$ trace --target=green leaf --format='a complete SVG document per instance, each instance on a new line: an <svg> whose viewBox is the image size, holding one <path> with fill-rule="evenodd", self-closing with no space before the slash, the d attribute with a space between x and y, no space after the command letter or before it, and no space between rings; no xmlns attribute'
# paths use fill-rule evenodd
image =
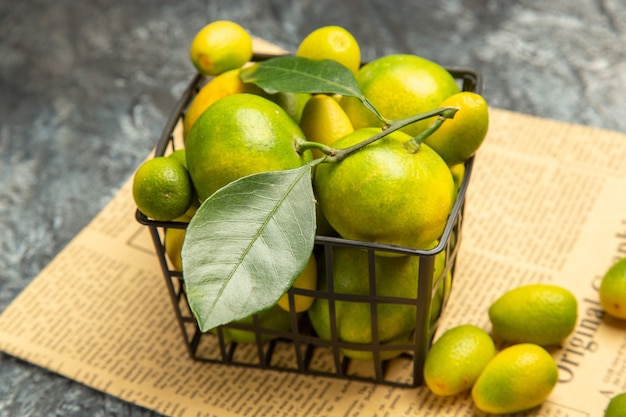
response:
<svg viewBox="0 0 626 417"><path fill-rule="evenodd" d="M365 96L362 92L353 74L348 68L333 60L316 60L290 55L285 55L271 58L254 64L240 71L240 77L243 82L255 84L271 94L282 92L318 94L339 94L345 96L357 97L384 125L388 125L391 121L385 118Z"/></svg>
<svg viewBox="0 0 626 417"><path fill-rule="evenodd" d="M337 94L357 97L363 101L364 96L360 89L354 76L349 69L333 60L314 60L302 57L289 55L271 58L257 63L240 71L240 76L243 82L255 84L271 94L279 92L306 93L314 94L318 93Z"/></svg>
<svg viewBox="0 0 626 417"><path fill-rule="evenodd" d="M299 275L306 265L313 249L316 227L314 198L311 179L311 167L307 165L296 169L260 173L238 179L219 190L201 204L188 226L182 252L185 288L190 307L197 320L202 331L207 331L219 325L243 318L273 306Z"/></svg>

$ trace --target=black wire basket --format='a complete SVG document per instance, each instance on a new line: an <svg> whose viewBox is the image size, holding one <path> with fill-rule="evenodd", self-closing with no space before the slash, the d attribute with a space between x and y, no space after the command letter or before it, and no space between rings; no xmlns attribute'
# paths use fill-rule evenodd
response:
<svg viewBox="0 0 626 417"><path fill-rule="evenodd" d="M225 324L210 332L202 332L187 303L182 273L174 268L166 253L165 234L167 229L185 229L188 223L155 221L137 210L136 218L139 223L148 226L189 355L195 360L223 364L363 381L401 387L415 387L423 384L423 365L442 313L445 309L454 280L457 256L462 239L462 227L466 193L474 161L473 157L465 163L465 174L452 210L438 245L430 251L351 240L333 236L316 236L314 254L321 260L317 271L325 271L327 288L311 290L293 287L287 292L290 306L287 329L279 330L268 325L256 314L248 321ZM418 291L416 296L389 297L377 295L374 263L381 252L418 258L417 288L429 288L433 291ZM332 263L335 251L340 247L358 248L367 254L370 290L367 294L347 294L335 292ZM371 327L371 343L349 343L338 338L337 303L362 303L369 306ZM186 109L207 79L197 74L193 79L177 104L156 146L155 156L167 155L180 147L180 128ZM400 341L381 341L379 335L379 309L380 305L397 305L411 308L415 325L408 336ZM306 312L298 313L294 310L295 296L306 296L327 302L331 336L323 338L316 333ZM461 68L447 68L463 91L482 92L481 76L473 70ZM227 333L234 330L247 332L251 340L247 342L234 342L227 337ZM435 269L436 256L445 256L445 266ZM265 60L273 55L255 55L253 61ZM354 359L355 355L346 352L358 352L356 357L365 356L369 359Z"/></svg>

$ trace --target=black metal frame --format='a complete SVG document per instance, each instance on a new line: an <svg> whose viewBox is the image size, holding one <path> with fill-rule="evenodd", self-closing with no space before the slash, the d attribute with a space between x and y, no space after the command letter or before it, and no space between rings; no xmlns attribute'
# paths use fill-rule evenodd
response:
<svg viewBox="0 0 626 417"><path fill-rule="evenodd" d="M149 227L156 251L189 354L195 360L364 381L402 387L414 387L423 384L423 365L438 323L438 318L431 321L430 314L433 296L441 285L445 294L450 292L445 278L449 270L454 281L456 260L460 243L466 193L474 161L473 156L465 165L465 176L438 246L430 250L418 250L402 247L342 239L337 237L315 236L315 252L325 259L329 291L297 289L293 288L288 291L290 303L293 307L295 294L328 299L331 321L331 340L323 340L316 335L306 314L290 312L291 330L283 332L262 327L256 315L250 325L234 323L221 326L213 332L202 333L188 306L181 272L172 269L166 254L164 243L165 229L170 228L184 229L187 223L154 221L137 210L136 217L138 222ZM432 291L418 291L417 297L382 297L376 295L376 279L373 265L375 253L380 251L419 257L418 288L432 288ZM367 251L370 265L370 294L364 295L337 294L332 291L332 266L333 248L338 246L360 248ZM417 324L410 344L381 344L378 339L378 321L376 304L401 304L415 306ZM370 303L373 343L365 345L338 341L334 305L338 301ZM173 132L196 93L206 79L198 74L193 79L177 104L156 147L155 156L164 155L174 142ZM447 68L465 91L482 92L482 81L478 73L465 68ZM236 343L227 341L222 332L227 328L247 330L255 334L256 343ZM352 360L341 353L342 349L362 350L371 353L373 359L369 361ZM446 251L446 264L441 276L434 277L435 255ZM403 352L400 356L389 361L382 360L381 355L390 350ZM388 372L389 365L405 362L400 368L411 370L403 373ZM255 55L254 60L267 59L273 55ZM448 301L446 297L442 302L440 315Z"/></svg>

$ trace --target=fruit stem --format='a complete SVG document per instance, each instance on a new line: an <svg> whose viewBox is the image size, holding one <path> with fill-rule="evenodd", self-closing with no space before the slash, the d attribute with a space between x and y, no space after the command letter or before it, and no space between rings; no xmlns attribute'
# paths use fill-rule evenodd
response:
<svg viewBox="0 0 626 417"><path fill-rule="evenodd" d="M363 105L376 116L379 121L383 123L384 126L389 126L392 122L392 120L386 119L375 107L366 97L362 96L363 97L359 97Z"/></svg>
<svg viewBox="0 0 626 417"><path fill-rule="evenodd" d="M297 140L295 145L297 153L301 155L307 150L312 149L316 149L326 155L333 156L337 153L337 149L331 147L321 143L313 141L301 140Z"/></svg>
<svg viewBox="0 0 626 417"><path fill-rule="evenodd" d="M434 132L445 119L452 118L459 108L447 107L437 109L403 119L392 121L384 127L382 131L375 135L359 143L344 149L333 149L333 154L325 152L320 148L327 156L324 162L339 162L352 153L357 151L397 130L401 129L415 122L425 119L438 116L437 121L432 124L439 123L436 127L431 126L414 138L406 143L416 140L420 140L420 143ZM415 153L419 148L419 143L416 148Z"/></svg>
<svg viewBox="0 0 626 417"><path fill-rule="evenodd" d="M431 135L443 124L446 119L445 115L439 115L435 121L427 128L411 139L405 142L403 145L410 153L416 153L420 148L422 143ZM452 116L455 114L453 112Z"/></svg>

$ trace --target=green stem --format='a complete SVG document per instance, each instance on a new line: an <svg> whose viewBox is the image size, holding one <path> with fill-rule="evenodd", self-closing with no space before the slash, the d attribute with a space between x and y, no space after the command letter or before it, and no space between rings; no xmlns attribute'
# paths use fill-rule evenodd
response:
<svg viewBox="0 0 626 417"><path fill-rule="evenodd" d="M325 162L339 162L352 153L357 151L397 130L401 129L415 122L433 117L437 117L442 120L453 118L458 109L451 107L444 107L403 119L392 121L384 127L382 131L366 140L344 149L334 149L334 154L321 151L328 155L325 159ZM423 140L438 128L438 126L433 130L424 136Z"/></svg>
<svg viewBox="0 0 626 417"><path fill-rule="evenodd" d="M426 129L418 134L418 135L407 141L402 145L411 153L416 153L420 148L423 141L427 138L433 133L442 125L446 118L442 116L438 116L436 120Z"/></svg>
<svg viewBox="0 0 626 417"><path fill-rule="evenodd" d="M331 147L321 143L313 141L297 140L295 145L297 153L301 155L307 150L317 149L321 152L326 155L333 156L337 153L337 149Z"/></svg>
<svg viewBox="0 0 626 417"><path fill-rule="evenodd" d="M443 107L431 111L414 116L407 118L398 120L393 122L395 124L400 124L404 127L415 122L433 117L438 116L442 117L446 119L452 119L455 115L459 108L455 107Z"/></svg>
<svg viewBox="0 0 626 417"><path fill-rule="evenodd" d="M364 97L359 97L363 105L376 116L379 121L385 126L387 126L392 123L392 121L388 119L385 118L375 107L367 98L363 96Z"/></svg>

